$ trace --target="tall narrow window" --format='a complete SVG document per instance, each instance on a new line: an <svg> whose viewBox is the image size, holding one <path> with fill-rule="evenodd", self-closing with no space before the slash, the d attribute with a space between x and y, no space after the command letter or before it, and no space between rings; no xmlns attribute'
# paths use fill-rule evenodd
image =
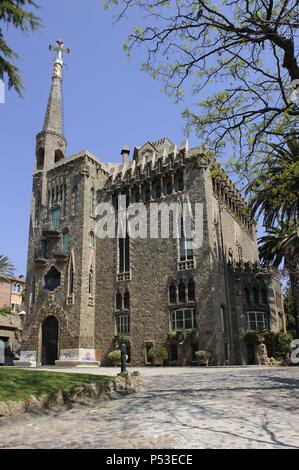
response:
<svg viewBox="0 0 299 470"><path fill-rule="evenodd" d="M244 291L245 295L246 303L249 304L251 303L251 299L250 292L249 288L245 288Z"/></svg>
<svg viewBox="0 0 299 470"><path fill-rule="evenodd" d="M267 291L264 287L263 289L261 289L262 302L263 304L267 304Z"/></svg>
<svg viewBox="0 0 299 470"><path fill-rule="evenodd" d="M72 195L72 215L75 215L77 213L78 199L78 186L74 186L73 188Z"/></svg>
<svg viewBox="0 0 299 470"><path fill-rule="evenodd" d="M71 257L69 265L68 280L68 295L71 296L74 294L74 266L72 257Z"/></svg>
<svg viewBox="0 0 299 470"><path fill-rule="evenodd" d="M179 178L178 183L178 191L184 191L184 179L182 174Z"/></svg>
<svg viewBox="0 0 299 470"><path fill-rule="evenodd" d="M178 286L179 298L179 302L181 303L185 303L186 299L186 293L185 284L183 280L181 280Z"/></svg>
<svg viewBox="0 0 299 470"><path fill-rule="evenodd" d="M90 192L90 216L94 216L95 208L95 191L93 187Z"/></svg>
<svg viewBox="0 0 299 470"><path fill-rule="evenodd" d="M40 242L40 257L43 259L47 259L47 244L46 240L42 239Z"/></svg>
<svg viewBox="0 0 299 470"><path fill-rule="evenodd" d="M195 301L195 284L193 279L192 278L189 280L188 287L188 301L191 302Z"/></svg>
<svg viewBox="0 0 299 470"><path fill-rule="evenodd" d="M89 233L88 244L90 248L94 247L94 240L95 242L94 232L92 231Z"/></svg>
<svg viewBox="0 0 299 470"><path fill-rule="evenodd" d="M48 191L48 195L47 208L47 213L48 217L50 216L51 206L51 193L52 192Z"/></svg>
<svg viewBox="0 0 299 470"><path fill-rule="evenodd" d="M127 238L119 238L119 273L122 273L129 272L130 268L130 243L128 233L126 237Z"/></svg>
<svg viewBox="0 0 299 470"><path fill-rule="evenodd" d="M36 283L35 278L33 278L32 285L31 301L32 306L33 305L35 304L36 294Z"/></svg>
<svg viewBox="0 0 299 470"><path fill-rule="evenodd" d="M130 308L130 295L129 291L126 291L124 295L124 309L129 310Z"/></svg>
<svg viewBox="0 0 299 470"><path fill-rule="evenodd" d="M254 303L257 304L259 303L259 293L257 288L255 286L253 289L253 295Z"/></svg>
<svg viewBox="0 0 299 470"><path fill-rule="evenodd" d="M63 215L65 216L67 212L67 185L64 185L63 194Z"/></svg>
<svg viewBox="0 0 299 470"><path fill-rule="evenodd" d="M193 258L192 238L189 238L188 235L191 236L190 234L186 233L187 229L187 223L186 225L187 220L184 224L184 219L182 216L181 221L181 227L180 248L180 261L185 261L194 259Z"/></svg>
<svg viewBox="0 0 299 470"><path fill-rule="evenodd" d="M56 231L58 231L60 230L61 216L61 209L59 208L52 211L52 229Z"/></svg>
<svg viewBox="0 0 299 470"><path fill-rule="evenodd" d="M151 195L150 190L151 189L147 188L145 194L145 198L146 202L149 202L151 198Z"/></svg>
<svg viewBox="0 0 299 470"><path fill-rule="evenodd" d="M116 310L122 310L122 296L120 292L119 291L116 295Z"/></svg>
<svg viewBox="0 0 299 470"><path fill-rule="evenodd" d="M88 289L88 293L90 298L94 297L93 296L93 292L94 276L93 269L91 268L89 272L89 276Z"/></svg>
<svg viewBox="0 0 299 470"><path fill-rule="evenodd" d="M69 232L67 232L63 234L63 253L64 255L68 255L69 254L70 246L70 236Z"/></svg>
<svg viewBox="0 0 299 470"><path fill-rule="evenodd" d="M172 282L169 287L169 301L171 304L175 304L177 300L176 299L176 285Z"/></svg>

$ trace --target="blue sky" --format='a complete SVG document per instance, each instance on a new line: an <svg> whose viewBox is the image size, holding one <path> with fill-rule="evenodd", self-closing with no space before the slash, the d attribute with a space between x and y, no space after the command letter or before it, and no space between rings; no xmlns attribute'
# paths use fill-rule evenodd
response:
<svg viewBox="0 0 299 470"><path fill-rule="evenodd" d="M20 67L25 88L24 99L20 99L15 92L6 92L6 103L0 105L0 155L1 161L0 210L1 219L0 240L0 253L9 256L16 268L16 274L26 274L26 265L29 215L35 151L35 135L41 130L50 86L53 58L47 47L59 38L64 39L66 46L71 48L71 54L67 56L64 77L64 110L65 134L68 140L68 156L84 148L92 151L103 161L118 161L123 143L132 147L166 136L178 144L184 139L182 111L190 101L177 105L161 92L161 83L153 80L139 69L142 57L135 53L133 59L128 59L122 51L122 45L131 29L139 22L134 19L113 25L114 11L104 11L102 0L50 0L38 0L43 9L39 12L44 28L28 37L11 29L4 31L12 48L21 56L16 65ZM196 139L191 136L190 143L196 145Z"/></svg>

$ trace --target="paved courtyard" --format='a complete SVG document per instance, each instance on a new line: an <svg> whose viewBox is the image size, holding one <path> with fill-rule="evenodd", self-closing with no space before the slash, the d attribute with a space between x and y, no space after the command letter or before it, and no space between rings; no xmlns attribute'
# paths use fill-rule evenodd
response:
<svg viewBox="0 0 299 470"><path fill-rule="evenodd" d="M0 417L1 448L170 448L178 449L191 448L299 448L299 368L251 368L155 368L140 369L145 379L145 388L137 394L118 400L100 402L85 406L77 406L71 410L39 416L24 415L9 419ZM115 369L99 369L80 369L76 372L101 373L115 375Z"/></svg>

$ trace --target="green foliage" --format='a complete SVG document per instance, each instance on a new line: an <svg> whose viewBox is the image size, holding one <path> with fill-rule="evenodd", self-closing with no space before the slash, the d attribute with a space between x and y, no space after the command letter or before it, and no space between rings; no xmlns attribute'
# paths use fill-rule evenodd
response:
<svg viewBox="0 0 299 470"><path fill-rule="evenodd" d="M120 348L121 344L124 343L127 345L130 345L131 341L131 340L129 336L119 335L115 337L115 346L116 348Z"/></svg>
<svg viewBox="0 0 299 470"><path fill-rule="evenodd" d="M0 316L7 316L12 314L12 312L10 308L8 307L2 307L4 308L0 308Z"/></svg>
<svg viewBox="0 0 299 470"><path fill-rule="evenodd" d="M288 288L286 292L286 294L284 298L284 310L286 317L286 327L287 331L291 333L294 338L296 337L296 323L295 319L296 311L296 307L294 297L292 293L292 289Z"/></svg>
<svg viewBox="0 0 299 470"><path fill-rule="evenodd" d="M213 4L209 1L200 0L172 2L166 1L152 2L148 0L105 0L106 7L117 5L119 9L119 19L125 19L134 8L139 14L139 25L131 33L126 44L126 50L129 54L139 46L144 46L146 58L142 67L154 78L160 78L164 85L164 91L178 101L184 97L184 91L189 90L191 85L192 91L198 98L197 109L186 109L183 115L187 122L187 130L193 129L205 146L219 153L228 142L234 152L230 160L233 167L247 176L250 165L264 150L271 139L276 136L285 136L290 124L289 112L293 105L290 99L290 82L299 77L299 72L294 41L298 22L297 0L283 1L243 0L238 1L224 0Z"/></svg>
<svg viewBox="0 0 299 470"><path fill-rule="evenodd" d="M60 373L50 372L13 369L6 369L0 368L0 401L10 400L15 401L21 401L26 399L32 395L37 397L43 394L48 394L52 400L56 393L61 390L67 398L73 389L84 384L94 383L98 381L103 381L113 380L112 377L87 374L65 373Z"/></svg>
<svg viewBox="0 0 299 470"><path fill-rule="evenodd" d="M162 346L155 346L151 348L148 353L148 356L156 360L166 361L168 358L168 352L166 348Z"/></svg>
<svg viewBox="0 0 299 470"><path fill-rule="evenodd" d="M268 357L273 357L278 360L282 359L286 359L288 355L292 350L291 345L293 338L290 333L279 332L279 333L268 332L264 334L265 339L265 343L267 350Z"/></svg>
<svg viewBox="0 0 299 470"><path fill-rule="evenodd" d="M4 38L2 25L12 26L17 29L27 34L28 32L37 30L40 26L40 19L31 11L24 9L27 7L39 8L37 4L34 0L1 0L0 5L0 79L4 79L6 75L8 78L8 84L9 88L14 88L21 97L23 87L19 73L19 69L12 62L19 56L13 51Z"/></svg>
<svg viewBox="0 0 299 470"><path fill-rule="evenodd" d="M121 360L121 351L117 350L110 352L107 356L110 361L115 365L116 365L120 364Z"/></svg>
<svg viewBox="0 0 299 470"><path fill-rule="evenodd" d="M257 345L259 342L259 338L257 332L252 331L248 331L245 335L244 337L244 341L249 345Z"/></svg>
<svg viewBox="0 0 299 470"><path fill-rule="evenodd" d="M0 255L0 278L6 278L13 275L14 271L14 266L6 256Z"/></svg>

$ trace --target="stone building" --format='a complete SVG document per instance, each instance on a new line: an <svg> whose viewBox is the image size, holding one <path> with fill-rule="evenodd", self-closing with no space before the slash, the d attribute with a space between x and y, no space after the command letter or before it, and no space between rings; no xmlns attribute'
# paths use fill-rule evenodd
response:
<svg viewBox="0 0 299 470"><path fill-rule="evenodd" d="M23 302L23 296L25 285L25 279L23 275L18 277L6 277L0 278L0 365L12 365L12 359L18 355L20 351L21 335L23 322L22 320L23 316L21 311ZM12 314L8 314L9 310Z"/></svg>
<svg viewBox="0 0 299 470"><path fill-rule="evenodd" d="M163 345L169 350L169 364L189 365L195 361L195 351L209 350L213 365L254 363L253 353L243 340L246 331L266 327L274 331L284 328L284 315L281 303L279 283L259 266L255 221L251 218L246 203L232 182L220 168L215 159L201 148L188 148L188 142L184 142L178 147L166 138L136 147L132 153L126 146L121 150L122 159L119 164L102 162L89 151L84 150L70 157L66 156L67 143L63 132L62 87L62 43L58 41L50 94L43 129L37 136L30 225L26 298L27 314L22 351L43 364L75 364L101 362L102 366L108 364L107 354L115 349L120 335L128 343L129 363L136 365L150 364L149 350L155 345ZM99 220L98 203L111 203L118 213L118 198L119 194L126 195L128 203L142 203L148 208L154 203L186 203L192 212L195 204L203 204L203 239L201 247L195 247L184 231L180 239L174 237L137 239L123 235L122 238L96 236Z"/></svg>

